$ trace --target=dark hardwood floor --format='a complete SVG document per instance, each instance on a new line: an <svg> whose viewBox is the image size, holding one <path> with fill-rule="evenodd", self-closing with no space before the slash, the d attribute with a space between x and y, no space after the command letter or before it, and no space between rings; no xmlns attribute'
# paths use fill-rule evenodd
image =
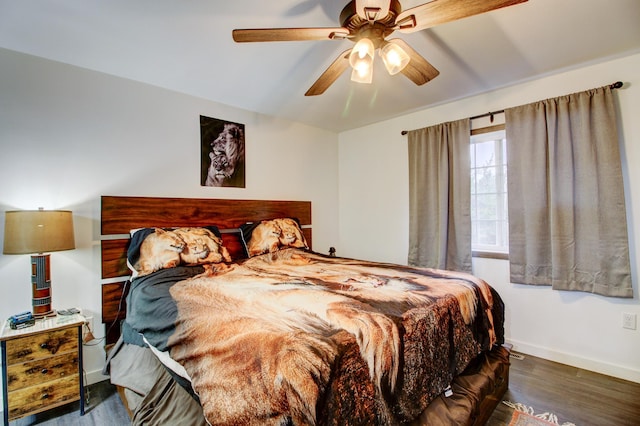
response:
<svg viewBox="0 0 640 426"><path fill-rule="evenodd" d="M525 355L523 360L511 358L509 389L502 399L517 403L521 403L534 408L536 414L550 412L556 415L559 423L570 422L578 426L640 426L640 384L623 380L531 356ZM490 426L508 425L513 410L501 403L496 409L486 425Z"/></svg>
<svg viewBox="0 0 640 426"><path fill-rule="evenodd" d="M534 357L526 354L522 361L511 357L510 380L509 389L503 399L516 403L520 403L534 408L536 414L547 412L554 413L558 418L559 423L571 422L578 426L640 426L640 384L626 381ZM90 400L84 416L79 416L78 403L73 403L50 411L11 422L11 426L44 425L52 426L85 425L100 425L117 426L129 424L129 419L125 409L115 389L107 380L89 386ZM500 403L487 423L488 426L507 426L512 416L512 409L504 404Z"/></svg>

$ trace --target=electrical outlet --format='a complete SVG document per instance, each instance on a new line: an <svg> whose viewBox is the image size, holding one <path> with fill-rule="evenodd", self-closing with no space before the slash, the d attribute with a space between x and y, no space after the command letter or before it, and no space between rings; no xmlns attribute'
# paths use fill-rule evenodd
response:
<svg viewBox="0 0 640 426"><path fill-rule="evenodd" d="M630 313L623 313L622 316L622 324L623 328L634 330L636 330L637 324L637 318L636 314Z"/></svg>

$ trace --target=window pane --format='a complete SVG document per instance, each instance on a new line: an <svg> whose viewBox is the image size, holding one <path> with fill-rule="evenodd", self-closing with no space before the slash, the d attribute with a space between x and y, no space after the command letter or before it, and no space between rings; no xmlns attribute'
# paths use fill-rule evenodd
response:
<svg viewBox="0 0 640 426"><path fill-rule="evenodd" d="M478 143L474 144L476 148L476 167L491 166L495 165L495 141L488 141L486 142Z"/></svg>
<svg viewBox="0 0 640 426"><path fill-rule="evenodd" d="M508 216L508 198L505 193L505 196L501 197L503 198L502 202L502 206L501 206L504 213L505 222L508 224L508 220L506 220Z"/></svg>
<svg viewBox="0 0 640 426"><path fill-rule="evenodd" d="M477 222L477 243L483 245L496 245L497 243L496 221L486 221L482 220Z"/></svg>
<svg viewBox="0 0 640 426"><path fill-rule="evenodd" d="M503 239L502 246L507 247L509 246L509 231L508 222L506 221L502 221L502 233Z"/></svg>
<svg viewBox="0 0 640 426"><path fill-rule="evenodd" d="M496 167L484 167L476 169L476 193L496 193Z"/></svg>
<svg viewBox="0 0 640 426"><path fill-rule="evenodd" d="M474 169L472 168L470 172L471 182L471 194L473 194L477 192L476 187L476 169Z"/></svg>
<svg viewBox="0 0 640 426"><path fill-rule="evenodd" d="M498 217L497 211L498 207L496 194L482 194L477 196L477 211L478 219L485 220L496 220Z"/></svg>
<svg viewBox="0 0 640 426"><path fill-rule="evenodd" d="M507 168L506 164L505 164L502 169L502 173L503 187L502 189L504 193L507 193L508 191L507 180L508 182L507 175Z"/></svg>
<svg viewBox="0 0 640 426"><path fill-rule="evenodd" d="M476 199L476 195L475 194L471 194L471 210L470 208L471 219L472 221L477 219Z"/></svg>

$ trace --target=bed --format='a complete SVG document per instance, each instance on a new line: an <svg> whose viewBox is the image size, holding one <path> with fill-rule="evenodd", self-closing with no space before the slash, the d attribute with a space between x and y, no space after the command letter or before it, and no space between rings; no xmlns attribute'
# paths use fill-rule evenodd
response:
<svg viewBox="0 0 640 426"><path fill-rule="evenodd" d="M480 425L485 423L508 387L509 350L503 344L504 307L498 294L487 283L468 274L336 257L312 250L311 202L299 201L235 200L103 196L101 201L103 322L106 328L109 357L106 368L130 412L133 424L287 425L292 424L343 425Z"/></svg>

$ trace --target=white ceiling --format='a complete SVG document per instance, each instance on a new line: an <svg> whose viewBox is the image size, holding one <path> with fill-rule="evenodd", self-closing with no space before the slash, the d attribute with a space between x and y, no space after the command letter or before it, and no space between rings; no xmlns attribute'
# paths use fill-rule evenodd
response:
<svg viewBox="0 0 640 426"><path fill-rule="evenodd" d="M440 71L440 76L422 86L417 86L402 75L388 76L380 60L376 61L373 85L351 83L348 70L323 95L305 98L304 93L340 53L353 45L347 40L234 44L230 32L235 28L302 27L340 27L338 16L348 0L0 0L0 47L50 59L154 85L252 111L273 115L339 132L552 73L640 51L640 0L535 0L406 35L394 33L393 37L401 37ZM400 0L404 9L422 4L427 0Z"/></svg>

